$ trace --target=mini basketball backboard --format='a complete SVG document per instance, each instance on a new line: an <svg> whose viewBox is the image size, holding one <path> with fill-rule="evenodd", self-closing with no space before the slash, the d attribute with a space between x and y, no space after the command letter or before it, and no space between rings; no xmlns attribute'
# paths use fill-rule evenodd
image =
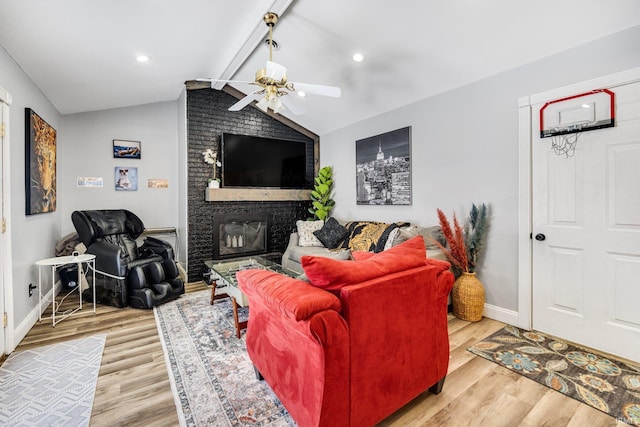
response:
<svg viewBox="0 0 640 427"><path fill-rule="evenodd" d="M615 119L614 102L614 93L607 89L597 89L592 91L550 101L544 104L540 110L540 137L544 138L581 132L605 128L614 126Z"/></svg>

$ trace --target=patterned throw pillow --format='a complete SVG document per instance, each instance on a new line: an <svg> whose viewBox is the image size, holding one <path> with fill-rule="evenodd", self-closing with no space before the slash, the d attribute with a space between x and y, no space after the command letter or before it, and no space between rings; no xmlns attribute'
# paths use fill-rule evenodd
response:
<svg viewBox="0 0 640 427"><path fill-rule="evenodd" d="M313 232L313 233L323 244L326 248L331 249L338 248L340 245L349 234L347 229L338 223L337 219L330 217L323 226L321 230Z"/></svg>
<svg viewBox="0 0 640 427"><path fill-rule="evenodd" d="M398 227L408 225L407 223L396 223L390 224L371 221L362 221L358 222L350 222L345 225L350 234L348 239L343 243L342 247L347 247L352 251L366 251L379 252L383 251L390 233Z"/></svg>
<svg viewBox="0 0 640 427"><path fill-rule="evenodd" d="M321 230L325 222L321 220L313 221L308 221L298 220L296 223L299 239L298 246L305 247L322 247L324 246L320 240L312 233L312 232Z"/></svg>

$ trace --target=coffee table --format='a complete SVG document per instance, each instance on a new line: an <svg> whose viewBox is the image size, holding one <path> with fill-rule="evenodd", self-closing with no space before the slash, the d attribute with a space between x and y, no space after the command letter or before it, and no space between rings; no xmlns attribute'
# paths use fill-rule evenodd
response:
<svg viewBox="0 0 640 427"><path fill-rule="evenodd" d="M292 277L297 277L299 273L286 269L279 264L282 254L278 253L268 253L270 254L232 258L224 260L211 260L203 262L210 269L212 284L210 304L213 304L216 299L225 298L231 298L233 308L234 320L237 338L241 337L241 330L247 328L247 321L239 322L238 308L248 306L249 301L245 295L240 291L236 277L238 271L249 269L260 269L272 271ZM217 289L220 293L216 294Z"/></svg>

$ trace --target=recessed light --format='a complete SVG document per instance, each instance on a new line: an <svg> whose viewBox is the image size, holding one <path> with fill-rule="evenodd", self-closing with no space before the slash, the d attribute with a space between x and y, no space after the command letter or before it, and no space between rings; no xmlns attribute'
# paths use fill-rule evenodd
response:
<svg viewBox="0 0 640 427"><path fill-rule="evenodd" d="M150 57L146 55L138 55L136 58L137 61L140 62L148 62L150 59Z"/></svg>
<svg viewBox="0 0 640 427"><path fill-rule="evenodd" d="M298 92L297 90L297 95L300 97L306 97L306 93L304 91L300 90Z"/></svg>
<svg viewBox="0 0 640 427"><path fill-rule="evenodd" d="M352 57L352 59L356 62L362 62L364 61L364 57L363 54L359 53L355 53Z"/></svg>

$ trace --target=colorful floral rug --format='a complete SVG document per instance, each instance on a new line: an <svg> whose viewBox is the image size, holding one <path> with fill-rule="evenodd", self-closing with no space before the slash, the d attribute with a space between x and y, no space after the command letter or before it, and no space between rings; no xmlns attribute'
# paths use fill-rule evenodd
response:
<svg viewBox="0 0 640 427"><path fill-rule="evenodd" d="M213 306L209 304L210 290L183 295L178 299L155 308L154 311L164 349L181 425L194 426L267 426L271 427L292 426L296 425L266 382L257 380L245 347L244 332L241 339L236 338L230 299L216 300ZM240 312L241 320L249 315L246 308Z"/></svg>
<svg viewBox="0 0 640 427"><path fill-rule="evenodd" d="M508 326L468 348L468 351L493 362L597 409L631 425L640 426L640 364L620 361L593 351L578 347L540 333L521 330L515 327Z"/></svg>

